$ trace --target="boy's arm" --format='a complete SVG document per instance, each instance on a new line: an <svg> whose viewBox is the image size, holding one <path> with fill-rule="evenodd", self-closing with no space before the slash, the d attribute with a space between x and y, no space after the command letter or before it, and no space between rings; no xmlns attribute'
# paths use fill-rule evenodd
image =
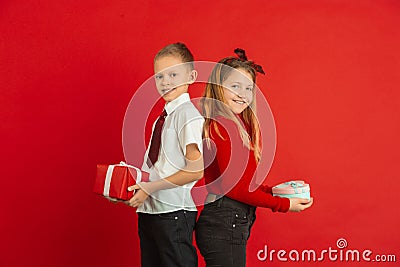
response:
<svg viewBox="0 0 400 267"><path fill-rule="evenodd" d="M146 200L148 196L157 191L176 187L181 186L200 179L203 177L203 170L204 168L203 157L196 143L186 145L186 153L185 157L186 163L185 167L181 170L163 179L151 182L145 183L140 183L135 185L128 188L130 191L134 190L138 190L134 195L127 203L129 205L135 207L139 206Z"/></svg>
<svg viewBox="0 0 400 267"><path fill-rule="evenodd" d="M202 178L203 174L203 158L196 143L192 144L188 144L186 147L186 153L185 157L186 163L185 167L181 170L163 179L157 181L146 183L144 184L142 189L151 194L152 193L160 190L172 188L190 183L198 180ZM145 185L148 184L148 186Z"/></svg>

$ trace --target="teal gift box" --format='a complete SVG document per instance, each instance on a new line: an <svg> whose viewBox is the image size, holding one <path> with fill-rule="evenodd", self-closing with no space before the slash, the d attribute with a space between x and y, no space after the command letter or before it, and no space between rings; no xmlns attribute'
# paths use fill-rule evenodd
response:
<svg viewBox="0 0 400 267"><path fill-rule="evenodd" d="M297 181L292 181L283 183L273 187L272 190L273 195L276 196L284 197L289 198L299 198L310 199L310 187L308 183L307 185L304 181L296 180Z"/></svg>

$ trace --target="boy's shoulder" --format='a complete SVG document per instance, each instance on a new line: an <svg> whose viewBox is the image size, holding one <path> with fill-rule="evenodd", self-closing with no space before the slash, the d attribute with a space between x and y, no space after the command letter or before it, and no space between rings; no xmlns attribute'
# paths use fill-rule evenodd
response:
<svg viewBox="0 0 400 267"><path fill-rule="evenodd" d="M205 120L198 110L191 101L190 101L183 103L175 109L173 119L172 119L174 127L175 128L177 132L179 132L184 128L190 127L190 128L194 127L194 129L198 128L201 132Z"/></svg>
<svg viewBox="0 0 400 267"><path fill-rule="evenodd" d="M199 111L191 101L187 101L178 106L174 112L176 117L187 120L194 119L192 118L202 119L204 120L203 116L201 115Z"/></svg>

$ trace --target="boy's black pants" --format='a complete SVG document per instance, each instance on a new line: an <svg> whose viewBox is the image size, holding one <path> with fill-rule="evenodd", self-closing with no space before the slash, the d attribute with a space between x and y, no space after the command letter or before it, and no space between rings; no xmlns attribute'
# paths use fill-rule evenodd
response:
<svg viewBox="0 0 400 267"><path fill-rule="evenodd" d="M140 240L142 267L197 267L198 263L196 250L193 244L193 231L195 226L197 211L188 211L180 210L172 212L160 214L154 214L138 213L138 228Z"/></svg>

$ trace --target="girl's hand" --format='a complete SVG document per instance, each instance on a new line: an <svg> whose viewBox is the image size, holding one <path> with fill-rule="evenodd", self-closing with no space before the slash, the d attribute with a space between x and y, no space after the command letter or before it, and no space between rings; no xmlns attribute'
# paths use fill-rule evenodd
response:
<svg viewBox="0 0 400 267"><path fill-rule="evenodd" d="M138 207L143 204L143 203L147 198L149 195L147 192L149 191L145 189L147 183L141 182L143 183L138 184L128 187L128 191L131 191L136 190L135 194L133 196L130 200L124 202L126 204L133 207Z"/></svg>
<svg viewBox="0 0 400 267"><path fill-rule="evenodd" d="M311 200L306 199L296 198L290 198L290 206L289 211L294 212L299 212L304 210L310 207L313 203L313 198L309 199Z"/></svg>

